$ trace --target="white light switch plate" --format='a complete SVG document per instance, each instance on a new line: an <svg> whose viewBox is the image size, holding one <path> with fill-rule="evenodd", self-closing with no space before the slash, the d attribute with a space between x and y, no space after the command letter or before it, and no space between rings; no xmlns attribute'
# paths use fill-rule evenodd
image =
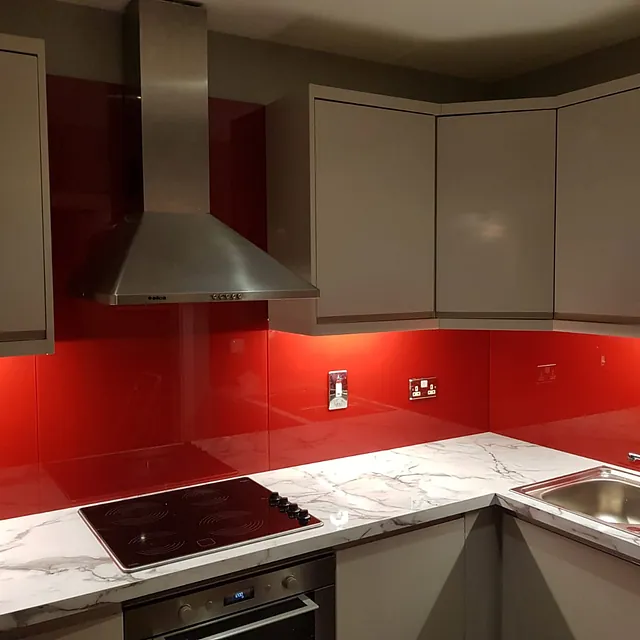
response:
<svg viewBox="0 0 640 640"><path fill-rule="evenodd" d="M348 389L347 370L337 370L328 372L328 383L329 387L328 402L328 408L330 411L344 409L348 408Z"/></svg>

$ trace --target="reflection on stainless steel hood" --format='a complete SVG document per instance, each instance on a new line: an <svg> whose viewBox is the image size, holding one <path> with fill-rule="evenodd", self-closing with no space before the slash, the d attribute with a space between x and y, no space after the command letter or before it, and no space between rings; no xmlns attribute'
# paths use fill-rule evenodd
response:
<svg viewBox="0 0 640 640"><path fill-rule="evenodd" d="M136 113L140 163L142 212L117 225L91 257L82 293L101 302L114 305L317 297L318 290L210 214L207 40L207 18L205 9L192 2L177 2L173 0L133 0L127 8L125 23L125 69L130 95L126 106Z"/></svg>

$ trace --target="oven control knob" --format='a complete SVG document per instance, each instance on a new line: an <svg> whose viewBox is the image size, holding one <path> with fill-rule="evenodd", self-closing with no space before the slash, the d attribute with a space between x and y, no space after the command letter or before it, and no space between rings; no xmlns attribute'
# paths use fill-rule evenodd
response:
<svg viewBox="0 0 640 640"><path fill-rule="evenodd" d="M302 509L298 512L297 517L299 524L304 525L308 524L311 518L311 517L307 509Z"/></svg>
<svg viewBox="0 0 640 640"><path fill-rule="evenodd" d="M186 604L181 606L178 610L178 615L183 622L187 623L192 622L195 616L195 612L190 604Z"/></svg>
<svg viewBox="0 0 640 640"><path fill-rule="evenodd" d="M285 577L282 584L285 589L292 590L298 590L298 580L294 575L290 575Z"/></svg>
<svg viewBox="0 0 640 640"><path fill-rule="evenodd" d="M289 501L287 497L280 497L278 501L278 506L279 510L283 512L286 511L288 504L289 506Z"/></svg>

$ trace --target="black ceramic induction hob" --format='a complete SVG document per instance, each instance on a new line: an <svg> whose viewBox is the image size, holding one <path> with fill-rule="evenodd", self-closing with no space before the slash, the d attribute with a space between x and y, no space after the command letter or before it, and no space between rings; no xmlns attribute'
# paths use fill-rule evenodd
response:
<svg viewBox="0 0 640 640"><path fill-rule="evenodd" d="M322 522L294 503L248 478L239 478L81 508L81 515L122 570L128 572L159 565L185 558L302 530L311 527L320 526Z"/></svg>

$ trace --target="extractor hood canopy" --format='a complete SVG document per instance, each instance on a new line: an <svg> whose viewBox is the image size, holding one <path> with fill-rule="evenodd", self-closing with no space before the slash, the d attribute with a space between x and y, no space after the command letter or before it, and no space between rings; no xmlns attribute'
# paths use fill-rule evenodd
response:
<svg viewBox="0 0 640 640"><path fill-rule="evenodd" d="M142 212L126 219L111 230L103 246L93 255L88 277L91 284L84 287L84 294L110 305L281 299L318 297L318 290L210 214L209 187L209 159L207 15L205 9L192 2L176 2L172 0L133 0L128 6L125 17L125 75L130 94L127 109L133 105L140 120L136 127L140 140Z"/></svg>

